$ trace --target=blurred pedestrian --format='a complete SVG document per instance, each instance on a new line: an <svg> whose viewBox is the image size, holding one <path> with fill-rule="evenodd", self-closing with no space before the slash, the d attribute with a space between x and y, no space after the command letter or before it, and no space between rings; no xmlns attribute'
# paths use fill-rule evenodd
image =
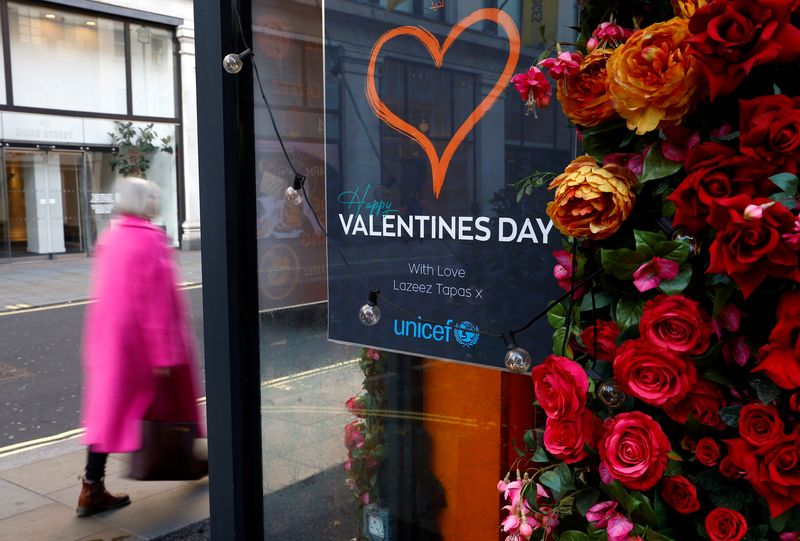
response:
<svg viewBox="0 0 800 541"><path fill-rule="evenodd" d="M194 372L195 352L188 310L182 294L177 288L177 276L172 250L163 231L150 222L160 211L160 193L156 184L139 178L123 177L116 184L115 220L99 237L93 263L91 297L94 302L88 305L84 329L83 346L84 387L82 417L88 454L77 511L80 517L130 504L127 494L111 494L106 490L104 481L106 461L109 453L127 453L139 450L142 442L142 421L157 401L176 420L198 424L199 416ZM171 389L168 396L160 396L165 388Z"/></svg>

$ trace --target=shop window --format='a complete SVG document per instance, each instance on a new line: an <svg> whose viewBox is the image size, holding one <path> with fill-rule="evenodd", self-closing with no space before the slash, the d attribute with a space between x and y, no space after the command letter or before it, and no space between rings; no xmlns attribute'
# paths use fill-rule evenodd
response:
<svg viewBox="0 0 800 541"><path fill-rule="evenodd" d="M127 102L124 51L117 46L118 36L124 34L124 23L91 15L60 11L44 7L8 3L9 35L14 104L19 106L123 114L127 113ZM59 92L51 91L57 85Z"/></svg>
<svg viewBox="0 0 800 541"><path fill-rule="evenodd" d="M138 116L175 117L174 66L174 44L171 33L164 29L138 25L130 25L131 80L133 103L133 114Z"/></svg>

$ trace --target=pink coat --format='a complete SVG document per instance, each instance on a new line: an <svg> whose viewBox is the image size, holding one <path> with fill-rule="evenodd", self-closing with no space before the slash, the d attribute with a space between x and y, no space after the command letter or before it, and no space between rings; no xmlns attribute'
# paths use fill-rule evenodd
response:
<svg viewBox="0 0 800 541"><path fill-rule="evenodd" d="M159 396L161 408L169 411L171 420L197 422L199 418L194 377L195 353L189 314L182 293L177 290L177 276L172 251L163 232L146 220L130 216L122 216L100 235L93 265L91 298L96 302L88 305L83 338L84 387L82 421L85 430L84 442L96 452L132 452L141 447L141 421L154 403L157 388L165 380L173 386L169 396ZM168 368L176 377L161 381L155 373L156 368Z"/></svg>

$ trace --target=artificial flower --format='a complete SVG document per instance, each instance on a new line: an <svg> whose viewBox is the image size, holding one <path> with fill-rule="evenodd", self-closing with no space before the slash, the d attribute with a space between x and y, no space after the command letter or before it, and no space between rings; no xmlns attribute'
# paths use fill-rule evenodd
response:
<svg viewBox="0 0 800 541"><path fill-rule="evenodd" d="M367 403L368 399L364 396L353 396L346 401L345 406L348 412L353 415L360 418L365 418L367 415Z"/></svg>
<svg viewBox="0 0 800 541"><path fill-rule="evenodd" d="M717 507L709 513L705 519L705 528L710 540L711 541L739 541L744 538L747 533L747 524L744 517L737 511L730 509Z"/></svg>
<svg viewBox="0 0 800 541"><path fill-rule="evenodd" d="M589 385L589 380L582 366L570 359L555 355L550 355L540 364L533 368L532 375L536 399L549 418L558 419L565 417L573 417L583 410Z"/></svg>
<svg viewBox="0 0 800 541"><path fill-rule="evenodd" d="M559 419L547 417L543 440L545 448L552 456L569 464L579 462L588 456L586 447L593 447L599 437L600 429L600 421L591 411L584 409L572 415L563 417Z"/></svg>
<svg viewBox="0 0 800 541"><path fill-rule="evenodd" d="M777 410L772 406L760 404L748 404L743 407L740 412L739 423L739 433L744 440L751 445L757 448L769 448L775 445L784 435L784 425Z"/></svg>
<svg viewBox="0 0 800 541"><path fill-rule="evenodd" d="M749 100L740 100L740 148L742 153L773 165L779 171L797 173L797 162L800 157L800 97L790 98L784 94L763 96Z"/></svg>
<svg viewBox="0 0 800 541"><path fill-rule="evenodd" d="M693 109L697 101L703 97L704 89L702 74L696 66L696 60L688 54L688 20L675 18L668 21L654 24L637 32L621 46L615 49L607 63L608 89L614 108L620 116L627 121L628 128L641 135L661 127L676 125Z"/></svg>
<svg viewBox="0 0 800 541"><path fill-rule="evenodd" d="M580 70L580 65L583 60L583 56L579 53L565 51L560 53L554 58L547 58L540 61L538 65L545 69L553 79L557 81L567 76L572 76L577 74Z"/></svg>
<svg viewBox="0 0 800 541"><path fill-rule="evenodd" d="M700 508L700 503L698 499L696 487L684 476L677 475L675 476L665 477L661 483L661 487L659 492L663 501L677 512L681 514L689 514L697 512Z"/></svg>
<svg viewBox="0 0 800 541"><path fill-rule="evenodd" d="M593 526L598 529L606 528L608 521L615 513L618 503L612 500L605 501L596 503L588 509L585 515L586 520Z"/></svg>
<svg viewBox="0 0 800 541"><path fill-rule="evenodd" d="M544 108L549 105L552 93L552 89L542 70L532 65L527 72L515 74L511 79L522 100L531 108L534 106Z"/></svg>
<svg viewBox="0 0 800 541"><path fill-rule="evenodd" d="M628 534L634 529L634 524L624 515L620 513L615 513L609 518L606 530L608 541L628 541Z"/></svg>
<svg viewBox="0 0 800 541"><path fill-rule="evenodd" d="M764 374L772 380L775 384L784 389L795 389L800 387L800 291L786 291L782 295L777 308L777 321L769 336L768 343L761 348L758 353L759 363L752 371Z"/></svg>
<svg viewBox="0 0 800 541"><path fill-rule="evenodd" d="M684 399L674 406L665 410L668 416L680 424L685 424L688 420L690 415L699 423L718 430L724 430L726 426L718 415L719 410L727 404L720 387L716 384L706 380L700 379L696 385L689 392Z"/></svg>
<svg viewBox="0 0 800 541"><path fill-rule="evenodd" d="M680 265L674 261L654 256L651 260L641 265L633 274L633 281L634 285L639 292L644 292L658 287L662 281L669 281L675 278L678 274L680 269Z"/></svg>
<svg viewBox="0 0 800 541"><path fill-rule="evenodd" d="M684 162L689 151L700 142L700 135L699 131L693 130L678 125L665 127L661 130L664 140L661 145L661 151L664 158L671 161L680 162Z"/></svg>
<svg viewBox="0 0 800 541"><path fill-rule="evenodd" d="M587 50L591 52L598 47L604 48L607 47L615 47L626 41L633 34L632 30L624 28L612 21L606 21L601 23L596 27L591 36L587 41L586 46Z"/></svg>
<svg viewBox="0 0 800 541"><path fill-rule="evenodd" d="M684 165L686 177L668 198L676 207L674 225L683 228L690 233L697 233L707 226L707 219L711 211L720 200L738 195L746 195L750 197L767 196L775 192L778 188L767 178L776 171L771 164L742 154L727 145L715 142L705 142L697 145L688 152Z"/></svg>
<svg viewBox="0 0 800 541"><path fill-rule="evenodd" d="M606 65L611 51L597 50L592 52L584 58L577 73L561 78L557 85L557 98L564 113L570 121L579 126L588 127L595 126L615 116L608 92Z"/></svg>
<svg viewBox="0 0 800 541"><path fill-rule="evenodd" d="M671 0L673 11L675 16L687 19L691 18L694 13L700 8L707 4L707 0Z"/></svg>
<svg viewBox="0 0 800 541"><path fill-rule="evenodd" d="M637 153L625 153L615 152L606 154L603 159L604 166L611 164L616 164L624 167L628 169L636 175L639 176L643 173L644 162L649 146L645 151Z"/></svg>
<svg viewBox="0 0 800 541"><path fill-rule="evenodd" d="M790 61L800 56L800 30L790 23L791 2L780 0L715 0L696 11L689 22L689 28L693 36L689 41L692 55L696 58L709 83L711 99L733 92L755 66L768 63L781 63Z"/></svg>
<svg viewBox="0 0 800 541"><path fill-rule="evenodd" d="M625 341L619 348L613 364L614 378L625 393L653 406L670 407L677 405L697 382L697 372L693 363L677 355L670 350L655 345L644 339Z"/></svg>
<svg viewBox="0 0 800 541"><path fill-rule="evenodd" d="M617 347L616 341L621 331L615 321L596 320L593 324L585 328L579 337L587 349L592 358L606 360L613 360L616 355ZM597 349L595 350L595 343Z"/></svg>
<svg viewBox="0 0 800 541"><path fill-rule="evenodd" d="M568 236L581 237L598 240L607 238L616 232L629 215L636 199L633 189L637 182L636 177L629 170L613 164L603 167L599 166L595 160L588 156L582 156L572 161L563 173L554 179L548 188L555 191L554 200L547 204L547 213L560 232Z"/></svg>
<svg viewBox="0 0 800 541"><path fill-rule="evenodd" d="M742 367L746 365L752 354L752 352L744 336L738 335L724 339L722 346L722 351L723 359L729 363L734 363Z"/></svg>
<svg viewBox="0 0 800 541"><path fill-rule="evenodd" d="M721 446L716 440L710 437L702 437L697 443L694 451L696 460L701 464L708 467L713 467L717 465L721 456Z"/></svg>
<svg viewBox="0 0 800 541"><path fill-rule="evenodd" d="M666 295L662 294L645 303L639 325L641 336L658 348L662 348L680 354L698 355L705 352L710 344L710 339L712 332L711 318L702 308L697 301L682 295Z"/></svg>
<svg viewBox="0 0 800 541"><path fill-rule="evenodd" d="M654 487L665 473L671 446L660 425L648 415L638 410L619 414L615 417L607 419L604 427L605 432L598 446L601 462L606 466L611 477L619 481L624 486L633 490L646 490Z"/></svg>
<svg viewBox="0 0 800 541"><path fill-rule="evenodd" d="M746 196L737 196L720 201L710 214L709 221L717 230L716 236L709 249L710 255L710 263L706 273L715 273L724 274L732 278L739 287L746 299L766 278L775 277L800 282L800 273L797 253L784 242L782 235L792 230L795 218L791 211L781 204L765 205L761 218L756 220L744 218L744 210L749 204L759 205L772 203L770 199L762 198L751 200Z"/></svg>
<svg viewBox="0 0 800 541"><path fill-rule="evenodd" d="M556 260L556 264L553 269L553 274L557 281L559 287L569 292L573 287L573 281L577 281L573 276L574 271L572 263L572 255L568 252L564 250L561 250L551 253ZM586 286L580 286L572 294L573 299L577 299L582 297L586 290Z"/></svg>

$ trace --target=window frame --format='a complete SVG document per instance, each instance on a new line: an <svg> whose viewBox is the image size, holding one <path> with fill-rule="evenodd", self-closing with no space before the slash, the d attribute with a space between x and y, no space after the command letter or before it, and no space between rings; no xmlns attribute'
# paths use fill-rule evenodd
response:
<svg viewBox="0 0 800 541"><path fill-rule="evenodd" d="M181 73L179 45L176 33L178 27L158 21L159 17L127 17L107 12L110 10L92 11L78 9L55 2L44 4L22 0L0 0L0 12L3 49L4 73L6 85L6 104L0 104L0 111L7 111L65 116L73 116L142 122L169 122L180 124L181 118L180 73ZM9 4L12 1L16 4L39 8L51 6L55 10L78 15L103 18L123 23L125 40L124 48L125 60L126 110L125 114L26 106L19 106L14 104L13 87L14 76L11 53L9 18ZM131 50L130 43L131 25L142 25L168 31L173 45L173 78L174 108L172 116L137 115L133 113L133 95L131 67ZM174 19L176 23L183 21L179 19Z"/></svg>

